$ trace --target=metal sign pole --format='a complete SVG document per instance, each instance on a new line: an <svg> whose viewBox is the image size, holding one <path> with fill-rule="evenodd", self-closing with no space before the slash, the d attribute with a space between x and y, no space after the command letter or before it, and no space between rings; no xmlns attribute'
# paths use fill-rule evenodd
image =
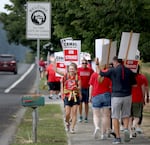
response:
<svg viewBox="0 0 150 145"><path fill-rule="evenodd" d="M37 141L37 128L38 114L38 108L36 107L37 108L33 108L32 117L32 127L33 141L35 144ZM36 80L36 84L37 84L36 89L36 93L38 96L39 92L39 86L40 78L39 69L39 65L40 51L40 40L38 37L37 42L37 65Z"/></svg>
<svg viewBox="0 0 150 145"><path fill-rule="evenodd" d="M36 93L39 94L39 85L40 77L39 70L39 66L40 52L40 39L38 37L37 42L37 72L35 73L37 73L36 77L37 75L36 79L37 83L36 82L37 86L36 85L37 89L36 87Z"/></svg>
<svg viewBox="0 0 150 145"><path fill-rule="evenodd" d="M33 108L32 117L32 130L33 138L33 142L36 143L37 141L37 108Z"/></svg>

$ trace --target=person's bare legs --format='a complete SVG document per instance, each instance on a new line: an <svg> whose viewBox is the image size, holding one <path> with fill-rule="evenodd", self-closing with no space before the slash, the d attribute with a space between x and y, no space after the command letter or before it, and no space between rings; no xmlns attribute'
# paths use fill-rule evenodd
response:
<svg viewBox="0 0 150 145"><path fill-rule="evenodd" d="M80 119L79 117L79 122L82 122L82 103L83 105L82 101L79 106L79 113L80 117L79 115Z"/></svg>
<svg viewBox="0 0 150 145"><path fill-rule="evenodd" d="M115 134L116 134L116 138L120 138L120 124L119 119L115 118L113 118L112 121L113 126Z"/></svg>
<svg viewBox="0 0 150 145"><path fill-rule="evenodd" d="M122 118L123 120L123 124L125 129L128 129L129 125L129 117Z"/></svg>
<svg viewBox="0 0 150 145"><path fill-rule="evenodd" d="M68 124L70 120L71 108L71 107L67 105L65 107L65 120Z"/></svg>
<svg viewBox="0 0 150 145"><path fill-rule="evenodd" d="M101 127L99 127L100 123L100 109L93 109L93 122L96 130L97 129Z"/></svg>
<svg viewBox="0 0 150 145"><path fill-rule="evenodd" d="M85 105L85 119L88 119L89 105L88 103L84 103Z"/></svg>
<svg viewBox="0 0 150 145"><path fill-rule="evenodd" d="M74 105L72 108L72 113L71 111L72 119L71 128L74 129L76 124L77 117L77 113L78 105Z"/></svg>
<svg viewBox="0 0 150 145"><path fill-rule="evenodd" d="M101 129L101 135L104 135L109 132L107 131L110 131L110 109L108 108L103 108L101 111L102 116Z"/></svg>

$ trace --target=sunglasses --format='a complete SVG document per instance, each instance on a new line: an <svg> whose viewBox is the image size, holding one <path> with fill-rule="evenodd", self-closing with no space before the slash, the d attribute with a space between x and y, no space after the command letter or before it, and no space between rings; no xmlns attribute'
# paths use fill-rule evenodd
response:
<svg viewBox="0 0 150 145"><path fill-rule="evenodd" d="M82 64L88 64L86 62L84 63L84 61Z"/></svg>

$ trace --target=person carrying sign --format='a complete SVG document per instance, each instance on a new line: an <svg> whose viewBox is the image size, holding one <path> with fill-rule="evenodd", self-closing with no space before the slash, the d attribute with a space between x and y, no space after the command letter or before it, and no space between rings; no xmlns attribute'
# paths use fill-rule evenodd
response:
<svg viewBox="0 0 150 145"><path fill-rule="evenodd" d="M122 63L122 59L117 59L119 58L115 56L113 59L113 66L115 67L110 69L106 72L100 71L100 76L108 77L109 78L112 80L112 86L111 105L111 109L112 115L111 113L113 128L114 126L114 131L116 135L116 137L113 142L113 144L117 144L121 143L120 129L120 125L119 120L122 117L125 130L124 128L124 140L125 142L129 142L130 140L130 136L128 128L129 123L129 119L131 111L131 92L132 86L136 84L135 76L134 75L132 71L124 66Z"/></svg>
<svg viewBox="0 0 150 145"><path fill-rule="evenodd" d="M84 58L82 61L82 66L78 68L78 75L80 76L81 82L81 88L82 98L79 109L80 119L79 117L79 122L82 122L83 118L82 113L82 105L84 102L85 112L85 117L84 119L85 123L88 123L88 118L89 104L88 105L89 101L89 81L92 74L94 72L93 69L88 67L87 64L88 66L88 61Z"/></svg>
<svg viewBox="0 0 150 145"><path fill-rule="evenodd" d="M94 136L96 140L99 136L100 132L100 128L101 128L101 138L103 140L107 138L111 130L110 127L110 117L111 99L111 80L109 78L105 77L99 77L99 70L98 68L96 73L95 71L91 76L89 83L90 85L90 89L89 100L92 104L93 114L93 120L95 128L94 135ZM99 128L100 121L101 119L101 127L100 126Z"/></svg>

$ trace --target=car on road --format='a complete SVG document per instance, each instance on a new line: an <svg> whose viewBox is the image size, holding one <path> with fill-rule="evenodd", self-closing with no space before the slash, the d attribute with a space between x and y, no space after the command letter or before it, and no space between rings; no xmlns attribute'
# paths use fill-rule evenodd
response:
<svg viewBox="0 0 150 145"><path fill-rule="evenodd" d="M9 72L14 72L12 73L17 74L18 73L17 70L17 61L15 56L10 54L0 54L0 71Z"/></svg>

